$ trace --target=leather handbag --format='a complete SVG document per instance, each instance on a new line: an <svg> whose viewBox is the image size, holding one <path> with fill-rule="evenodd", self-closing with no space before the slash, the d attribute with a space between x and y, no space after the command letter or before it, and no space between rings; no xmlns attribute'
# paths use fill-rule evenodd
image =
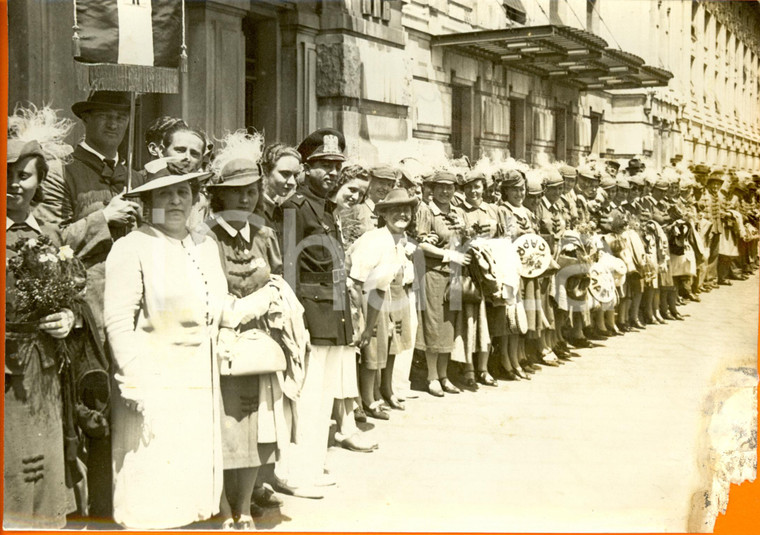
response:
<svg viewBox="0 0 760 535"><path fill-rule="evenodd" d="M241 332L236 329L222 327L219 331L217 343L217 352L221 376L243 376L273 373L286 370L287 366L286 357L280 345L265 332L259 329L247 329Z"/></svg>

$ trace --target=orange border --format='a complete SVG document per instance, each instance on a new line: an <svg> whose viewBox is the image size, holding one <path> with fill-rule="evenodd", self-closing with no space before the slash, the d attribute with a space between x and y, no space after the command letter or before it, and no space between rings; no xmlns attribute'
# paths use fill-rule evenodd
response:
<svg viewBox="0 0 760 535"><path fill-rule="evenodd" d="M729 503L726 514L718 517L715 524L714 533L718 535L741 534L755 533L760 532L760 478L756 478L755 482L731 486ZM9 68L8 45L8 19L7 0L0 0L0 86L0 108L8 110L8 72ZM6 113L0 113L0 136L5 146L7 134L7 117ZM5 260L5 233L2 233L0 240ZM0 164L4 168L2 161L6 159L6 150L2 149L0 153ZM0 196L0 207L5 214L5 196ZM86 533L112 533L104 531L89 531ZM6 175L3 175L1 183L5 185ZM5 293L3 293L2 302L4 308L5 303ZM3 284L5 281L5 271L2 275ZM757 298L760 304L760 291ZM760 355L760 342L757 347ZM760 320L757 331L760 332ZM34 533L29 531L17 533ZM0 488L4 483L0 482ZM4 324L2 328L4 333Z"/></svg>

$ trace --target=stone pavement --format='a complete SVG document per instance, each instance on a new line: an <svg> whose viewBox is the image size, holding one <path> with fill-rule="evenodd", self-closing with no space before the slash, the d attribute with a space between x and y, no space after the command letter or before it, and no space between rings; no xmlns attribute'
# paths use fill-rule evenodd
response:
<svg viewBox="0 0 760 535"><path fill-rule="evenodd" d="M704 480L697 467L706 422L702 410L716 377L728 368L748 368L754 374L757 366L758 277L705 294L701 302L680 307L687 320L648 327L645 331L611 339L594 348L579 351L582 356L558 368L544 368L529 381L501 382L499 386L437 399L421 391L419 399L408 400L406 412L393 411L389 422L371 421L365 428L380 442L380 449L370 454L354 453L336 447L329 450L328 466L339 485L327 488L324 500L312 500L284 496L285 506L256 519L256 528L295 531L552 531L685 531L692 502Z"/></svg>

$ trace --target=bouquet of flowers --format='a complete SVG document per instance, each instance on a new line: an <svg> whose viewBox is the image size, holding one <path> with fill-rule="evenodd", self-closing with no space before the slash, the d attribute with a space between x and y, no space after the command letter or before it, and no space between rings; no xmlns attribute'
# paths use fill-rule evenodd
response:
<svg viewBox="0 0 760 535"><path fill-rule="evenodd" d="M76 304L82 300L86 282L86 271L84 265L75 257L72 249L66 245L59 248L54 245L48 236L41 236L16 242L11 248L18 254L8 260L8 267L15 280L15 286L8 291L14 298L17 317L19 321L35 321L45 316L59 311L63 308L74 309Z"/></svg>

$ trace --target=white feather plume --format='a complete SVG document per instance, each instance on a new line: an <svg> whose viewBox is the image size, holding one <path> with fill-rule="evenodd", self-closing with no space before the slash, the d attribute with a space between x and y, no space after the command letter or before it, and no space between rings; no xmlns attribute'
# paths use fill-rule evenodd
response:
<svg viewBox="0 0 760 535"><path fill-rule="evenodd" d="M249 134L246 130L242 129L226 134L221 142L221 146L217 151L213 160L210 166L210 170L214 173L216 177L220 177L224 168L229 162L239 159L246 159L254 162L259 163L263 152L264 144L264 139L262 135L258 133Z"/></svg>
<svg viewBox="0 0 760 535"><path fill-rule="evenodd" d="M8 138L27 142L35 140L39 143L47 160L59 160L65 164L73 151L73 147L63 141L71 131L75 123L69 119L63 118L58 118L56 110L46 106L39 108L30 103L25 106L17 105L12 116L8 116Z"/></svg>

